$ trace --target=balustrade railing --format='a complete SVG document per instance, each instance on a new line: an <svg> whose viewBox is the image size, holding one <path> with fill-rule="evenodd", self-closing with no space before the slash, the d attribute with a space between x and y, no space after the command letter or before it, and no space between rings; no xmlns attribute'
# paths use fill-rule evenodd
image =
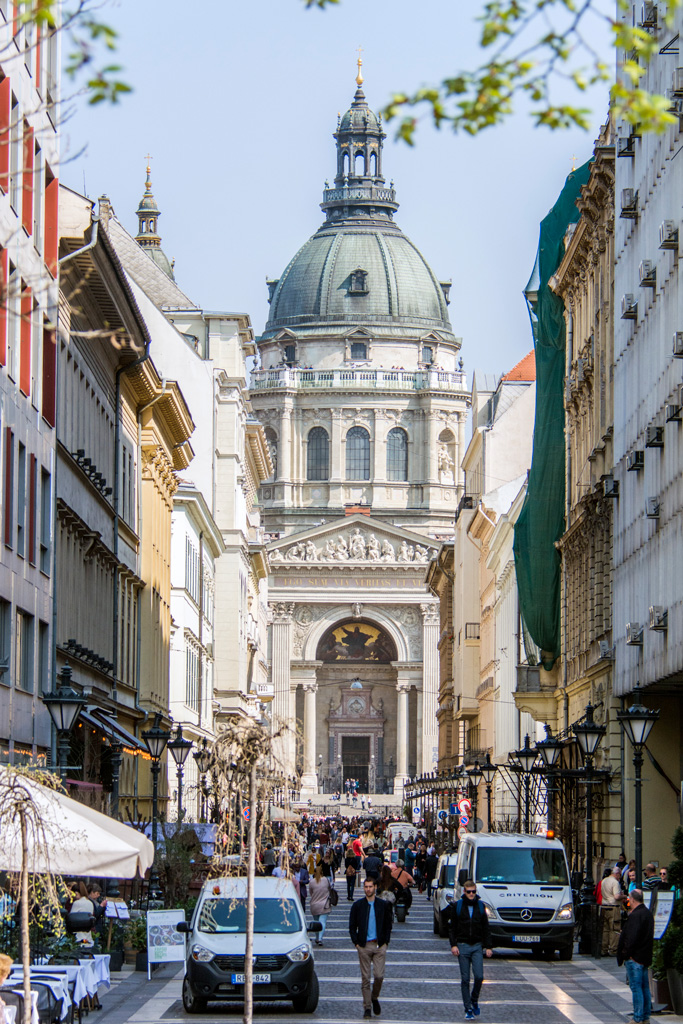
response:
<svg viewBox="0 0 683 1024"><path fill-rule="evenodd" d="M467 392L467 380L465 372L436 370L349 369L317 370L284 367L280 368L253 371L251 381L251 391L283 389L305 390L310 389L361 389L405 391L434 390L457 392Z"/></svg>

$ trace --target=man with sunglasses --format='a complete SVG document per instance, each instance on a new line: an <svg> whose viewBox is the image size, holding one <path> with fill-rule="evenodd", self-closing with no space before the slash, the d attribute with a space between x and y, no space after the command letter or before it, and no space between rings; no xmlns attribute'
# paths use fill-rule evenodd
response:
<svg viewBox="0 0 683 1024"><path fill-rule="evenodd" d="M458 957L461 976L461 988L466 1020L473 1020L480 1015L478 1000L484 978L483 967L483 956L492 957L491 939L487 914L483 903L477 894L476 884L469 878L463 885L463 896L452 909L449 921L449 934L452 954ZM470 970L472 971L474 983L470 992Z"/></svg>

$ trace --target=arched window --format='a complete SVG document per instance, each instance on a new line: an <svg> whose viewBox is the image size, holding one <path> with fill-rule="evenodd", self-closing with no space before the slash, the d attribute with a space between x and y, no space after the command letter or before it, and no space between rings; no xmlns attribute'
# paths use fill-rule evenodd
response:
<svg viewBox="0 0 683 1024"><path fill-rule="evenodd" d="M350 159L348 151L343 152L342 165L342 173L344 177L348 176L349 170L349 163Z"/></svg>
<svg viewBox="0 0 683 1024"><path fill-rule="evenodd" d="M272 428L266 427L264 432L273 464L273 472L272 479L277 479L278 471L278 442L276 433Z"/></svg>
<svg viewBox="0 0 683 1024"><path fill-rule="evenodd" d="M392 481L408 481L408 440L406 432L400 428L392 428L387 435L387 480Z"/></svg>
<svg viewBox="0 0 683 1024"><path fill-rule="evenodd" d="M370 437L368 431L361 427L352 427L346 435L346 478L350 480L370 480Z"/></svg>
<svg viewBox="0 0 683 1024"><path fill-rule="evenodd" d="M365 173L365 155L361 150L355 153L354 164L354 172L355 176L362 177Z"/></svg>
<svg viewBox="0 0 683 1024"><path fill-rule="evenodd" d="M307 458L307 479L311 481L323 481L329 479L329 437L327 431L321 427L315 427L308 433Z"/></svg>
<svg viewBox="0 0 683 1024"><path fill-rule="evenodd" d="M370 172L372 177L377 177L377 156L376 152L372 152L370 158Z"/></svg>

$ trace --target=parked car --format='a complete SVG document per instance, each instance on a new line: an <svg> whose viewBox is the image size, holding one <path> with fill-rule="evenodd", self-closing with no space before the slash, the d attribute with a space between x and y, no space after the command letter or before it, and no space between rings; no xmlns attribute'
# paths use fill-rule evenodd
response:
<svg viewBox="0 0 683 1024"><path fill-rule="evenodd" d="M457 853L442 854L439 858L435 877L432 883L432 890L431 895L434 913L433 931L442 938L448 936L448 919L451 908L455 900L455 889L457 866Z"/></svg>
<svg viewBox="0 0 683 1024"><path fill-rule="evenodd" d="M242 1002L244 998L244 967L246 936L246 911L247 881L245 877L210 879L204 885L190 921L178 923L178 931L186 934L186 968L182 988L182 998L185 1011L191 1014L205 1012L208 1001ZM313 1013L317 1007L319 991L312 948L307 932L322 930L319 921L307 927L299 898L291 880L267 876L254 879L255 906L253 952L254 1000L280 1001L291 1000L297 1013Z"/></svg>

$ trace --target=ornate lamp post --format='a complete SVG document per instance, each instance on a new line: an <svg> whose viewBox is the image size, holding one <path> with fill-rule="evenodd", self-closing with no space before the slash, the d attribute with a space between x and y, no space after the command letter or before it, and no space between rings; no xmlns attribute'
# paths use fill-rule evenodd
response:
<svg viewBox="0 0 683 1024"><path fill-rule="evenodd" d="M633 748L633 761L635 772L635 842L636 882L640 884L642 865L642 775L643 751L650 733L660 715L660 711L647 709L641 702L641 689L637 685L633 693L633 703L628 709L617 712L617 717Z"/></svg>
<svg viewBox="0 0 683 1024"><path fill-rule="evenodd" d="M556 792L556 767L558 766L563 746L563 741L553 737L550 728L546 725L546 735L545 739L536 743L536 749L540 753L542 761L542 770L546 776L547 800L547 828L550 832L553 828L553 812L554 796Z"/></svg>
<svg viewBox="0 0 683 1024"><path fill-rule="evenodd" d="M149 893L152 898L158 898L160 894L158 874L156 865L157 849L158 809L158 784L160 769L160 761L166 746L170 738L170 733L161 728L160 723L163 715L156 712L152 728L142 732L141 736L150 754L152 761L151 767L153 783L152 814L152 841L155 849L149 884Z"/></svg>
<svg viewBox="0 0 683 1024"><path fill-rule="evenodd" d="M477 833L477 820L478 788L481 781L484 776L479 764L479 760L476 760L473 767L467 771L473 794L473 831Z"/></svg>
<svg viewBox="0 0 683 1024"><path fill-rule="evenodd" d="M193 745L192 741L184 738L182 730L182 725L178 723L176 736L168 742L167 746L176 764L177 776L177 818L179 825L182 819L182 802L183 780L184 765L189 755Z"/></svg>
<svg viewBox="0 0 683 1024"><path fill-rule="evenodd" d="M207 815L207 802L209 793L209 789L206 780L206 775L209 770L212 758L212 752L209 750L206 737L203 737L201 742L193 753L197 768L200 773L201 805L201 816L203 821L206 821Z"/></svg>
<svg viewBox="0 0 683 1024"><path fill-rule="evenodd" d="M586 850L584 878L580 894L583 918L579 948L579 952L592 953L596 942L597 924L596 903L594 891L595 884L592 873L593 835L592 807L593 759L606 730L605 725L601 726L594 722L593 715L594 707L589 703L586 707L584 719L571 727L576 737L584 762L586 793Z"/></svg>
<svg viewBox="0 0 683 1024"><path fill-rule="evenodd" d="M487 827L489 832L491 831L492 815L492 784L497 771L497 767L490 759L490 754L487 750L486 759L483 765L481 765L481 772L486 784L487 808Z"/></svg>
<svg viewBox="0 0 683 1024"><path fill-rule="evenodd" d="M524 774L525 805L524 810L524 815L525 833L530 834L530 786L531 770L537 758L537 752L535 748L531 747L528 733L525 737L524 747L514 752L513 757L515 761L519 766Z"/></svg>
<svg viewBox="0 0 683 1024"><path fill-rule="evenodd" d="M49 712L57 734L58 756L59 771L62 783L65 783L67 772L67 762L70 745L70 735L79 714L86 702L81 694L77 693L71 685L71 668L66 662L60 673L58 689L43 695L42 699Z"/></svg>

